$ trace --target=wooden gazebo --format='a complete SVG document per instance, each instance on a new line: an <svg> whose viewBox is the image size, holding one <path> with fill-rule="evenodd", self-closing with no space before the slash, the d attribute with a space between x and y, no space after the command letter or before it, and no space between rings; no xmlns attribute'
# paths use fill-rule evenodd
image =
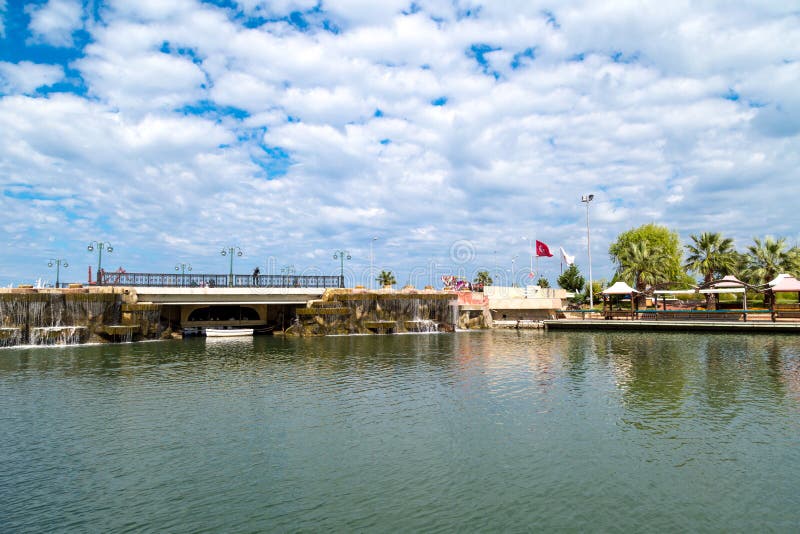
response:
<svg viewBox="0 0 800 534"><path fill-rule="evenodd" d="M765 293L770 296L770 309L772 321L775 321L780 318L800 319L800 280L790 275L780 275L776 279L769 283ZM798 293L798 304L794 304L789 306L777 305L775 295L777 293Z"/></svg>
<svg viewBox="0 0 800 534"><path fill-rule="evenodd" d="M635 319L637 313L634 295L640 293L625 282L619 281L601 292L603 300L603 314L605 319L612 319L616 317L622 317ZM629 295L631 302L631 308L630 313L620 308L614 311L609 297L615 296Z"/></svg>

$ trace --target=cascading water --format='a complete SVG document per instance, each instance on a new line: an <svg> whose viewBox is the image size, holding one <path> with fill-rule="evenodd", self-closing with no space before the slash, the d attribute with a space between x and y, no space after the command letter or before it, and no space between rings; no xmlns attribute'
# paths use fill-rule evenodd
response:
<svg viewBox="0 0 800 534"><path fill-rule="evenodd" d="M5 347L19 345L22 339L22 332L21 328L12 328L4 327L0 329L0 347Z"/></svg>
<svg viewBox="0 0 800 534"><path fill-rule="evenodd" d="M55 292L13 292L0 294L0 346L12 346L26 343L44 345L82 343L99 326L110 323L116 324L120 322L120 296L110 293L69 293L53 291ZM122 337L126 339L132 336L132 330L128 328Z"/></svg>
<svg viewBox="0 0 800 534"><path fill-rule="evenodd" d="M30 343L33 345L66 345L79 344L85 336L87 332L86 327L80 326L53 326L51 327L35 327L30 329Z"/></svg>
<svg viewBox="0 0 800 534"><path fill-rule="evenodd" d="M367 333L438 332L441 324L448 328L451 324L450 304L454 299L452 294L443 293L396 292L331 292L323 300L314 302L300 315L301 323L294 330L301 335L314 335Z"/></svg>
<svg viewBox="0 0 800 534"><path fill-rule="evenodd" d="M439 331L439 325L435 321L428 319L417 319L405 322L406 330L410 332L425 333L433 333Z"/></svg>

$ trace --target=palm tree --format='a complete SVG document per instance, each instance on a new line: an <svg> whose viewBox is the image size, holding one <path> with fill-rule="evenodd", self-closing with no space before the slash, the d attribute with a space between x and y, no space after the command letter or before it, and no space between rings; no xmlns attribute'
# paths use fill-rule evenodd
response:
<svg viewBox="0 0 800 534"><path fill-rule="evenodd" d="M642 293L648 286L655 286L669 281L668 264L669 258L660 252L649 248L646 242L630 242L626 247L619 251L618 257L619 265L619 274L622 279L633 282L633 287Z"/></svg>
<svg viewBox="0 0 800 534"><path fill-rule="evenodd" d="M737 258L732 239L723 237L718 233L703 232L700 236L692 235L693 244L686 245L688 256L685 263L685 268L703 275L704 283L710 283L715 276L720 277L730 274L736 269ZM706 294L706 308L711 309L715 307L717 295Z"/></svg>
<svg viewBox="0 0 800 534"><path fill-rule="evenodd" d="M767 236L763 241L754 237L754 244L748 248L748 255L745 269L745 275L750 283L756 285L766 284L780 274L786 272L797 273L800 255L796 246L786 251L786 238L775 239Z"/></svg>
<svg viewBox="0 0 800 534"><path fill-rule="evenodd" d="M388 271L382 270L376 279L382 286L391 286L396 284L396 279L392 272Z"/></svg>
<svg viewBox="0 0 800 534"><path fill-rule="evenodd" d="M488 271L482 270L477 272L473 283L483 286L490 286L493 284L493 280L490 275Z"/></svg>

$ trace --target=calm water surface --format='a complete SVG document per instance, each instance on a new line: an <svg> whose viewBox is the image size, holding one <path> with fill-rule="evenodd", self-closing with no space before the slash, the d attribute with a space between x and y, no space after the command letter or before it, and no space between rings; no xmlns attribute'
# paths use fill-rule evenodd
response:
<svg viewBox="0 0 800 534"><path fill-rule="evenodd" d="M641 531L798 531L800 527L800 338L787 336L485 332L479 333L301 339L195 340L122 345L3 349L0 358L0 531L368 531L540 531L544 530Z"/></svg>

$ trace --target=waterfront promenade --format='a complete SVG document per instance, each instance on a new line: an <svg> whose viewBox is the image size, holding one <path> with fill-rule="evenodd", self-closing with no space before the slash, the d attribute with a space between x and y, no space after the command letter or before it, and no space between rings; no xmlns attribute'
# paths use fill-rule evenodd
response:
<svg viewBox="0 0 800 534"><path fill-rule="evenodd" d="M544 327L549 330L586 330L609 331L631 331L646 332L661 331L684 332L757 333L788 334L800 334L800 321L788 321L774 322L767 320L746 321L682 320L646 320L642 319L634 320L572 319L543 320Z"/></svg>

